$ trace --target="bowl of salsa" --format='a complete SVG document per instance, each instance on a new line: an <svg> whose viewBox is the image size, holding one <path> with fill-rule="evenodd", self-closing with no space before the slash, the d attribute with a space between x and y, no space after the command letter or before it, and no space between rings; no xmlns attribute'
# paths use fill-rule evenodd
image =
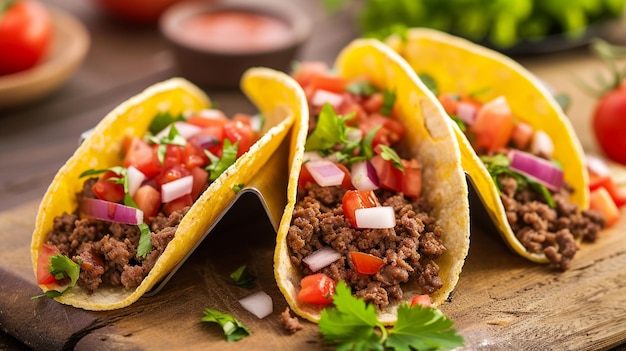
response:
<svg viewBox="0 0 626 351"><path fill-rule="evenodd" d="M207 87L233 88L238 87L241 76L246 69L255 66L262 66L284 71L288 71L300 48L310 35L311 27L310 19L297 8L288 3L280 4L240 0L224 2L204 2L194 1L178 3L168 9L161 18L159 25L161 32L167 41L176 61L179 74L199 85Z"/></svg>

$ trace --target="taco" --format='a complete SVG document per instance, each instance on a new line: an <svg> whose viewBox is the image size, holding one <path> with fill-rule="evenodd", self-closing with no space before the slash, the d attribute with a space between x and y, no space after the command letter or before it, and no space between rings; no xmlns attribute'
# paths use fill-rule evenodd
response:
<svg viewBox="0 0 626 351"><path fill-rule="evenodd" d="M507 245L516 253L534 262L549 264L563 270L568 269L581 241L594 240L604 225L603 219L597 212L588 210L589 199L587 174L582 148L572 127L554 97L540 81L515 61L503 55L460 38L432 29L409 29L406 38L391 37L386 42L405 59L417 74L435 90L442 105L451 116L461 148L463 167L470 177L493 222Z"/></svg>
<svg viewBox="0 0 626 351"><path fill-rule="evenodd" d="M294 121L306 108L306 103L296 82L286 74L263 68L251 68L242 77L242 88L257 106L263 121L262 128L253 128L255 120L240 113L228 119L223 112L212 107L210 100L201 90L184 79L174 78L154 85L118 106L101 121L57 173L43 198L38 211L31 247L32 264L39 284L46 295L62 303L90 310L108 310L122 308L133 303L158 283L187 256L221 213L233 200L238 189L250 183L261 166L265 164L287 135Z"/></svg>
<svg viewBox="0 0 626 351"><path fill-rule="evenodd" d="M341 280L351 287L353 294L374 305L381 323L390 324L396 322L398 306L403 303L425 302L437 306L446 300L458 281L469 246L469 219L468 192L456 139L440 105L402 59L381 42L370 39L359 39L347 46L338 57L333 71L320 63L302 63L292 76L303 86L309 102L310 120L301 119L294 127L298 139L288 186L288 203L279 227L274 259L277 282L292 310L304 318L317 323L324 307L331 301L334 285Z"/></svg>

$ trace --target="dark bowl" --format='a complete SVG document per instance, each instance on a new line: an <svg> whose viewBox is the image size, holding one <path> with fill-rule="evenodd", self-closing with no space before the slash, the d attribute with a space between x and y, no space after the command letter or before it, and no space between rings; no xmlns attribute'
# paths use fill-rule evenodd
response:
<svg viewBox="0 0 626 351"><path fill-rule="evenodd" d="M159 22L160 29L169 44L177 64L180 75L197 84L204 87L234 88L239 86L240 77L247 68L261 66L288 72L299 49L308 38L311 31L311 23L308 17L298 9L287 3L280 4L249 0L235 0L224 2L208 2L194 1L178 3L166 10Z"/></svg>

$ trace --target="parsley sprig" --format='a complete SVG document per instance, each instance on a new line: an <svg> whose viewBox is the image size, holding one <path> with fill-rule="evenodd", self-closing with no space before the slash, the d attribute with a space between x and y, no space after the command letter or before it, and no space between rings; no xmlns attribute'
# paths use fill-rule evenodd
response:
<svg viewBox="0 0 626 351"><path fill-rule="evenodd" d="M407 304L401 305L398 310L398 318L396 323L389 331L377 318L376 310L372 304L366 304L364 300L352 296L350 289L344 282L340 281L337 285L333 300L334 308L326 308L322 312L319 324L320 331L326 341L337 346L338 350L431 350L452 349L463 345L463 338L452 328L453 322L444 316L442 312L435 308L417 306L411 307Z"/></svg>
<svg viewBox="0 0 626 351"><path fill-rule="evenodd" d="M46 267L55 278L57 280L63 280L69 277L70 281L69 284L61 291L51 289L40 295L34 296L30 299L35 299L46 296L51 298L55 298L60 296L74 287L79 279L80 271L80 266L83 262L78 258L76 263L68 257L61 254L57 254L50 257L50 264Z"/></svg>

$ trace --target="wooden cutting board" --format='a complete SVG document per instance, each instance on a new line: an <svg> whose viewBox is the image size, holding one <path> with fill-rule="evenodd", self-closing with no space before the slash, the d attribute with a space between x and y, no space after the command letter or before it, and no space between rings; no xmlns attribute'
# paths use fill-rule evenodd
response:
<svg viewBox="0 0 626 351"><path fill-rule="evenodd" d="M226 220L201 246L156 296L141 299L126 309L104 312L92 312L61 305L50 299L30 300L31 296L41 293L35 282L30 262L29 246L38 204L33 202L0 214L0 327L33 349L124 350L214 349L225 350L311 350L330 349L321 339L316 325L303 321L304 329L291 336L281 327L277 317L287 306L275 283L272 272L273 228L264 217ZM626 220L622 218L614 227L604 231L596 243L582 245L569 272L557 272L543 266L530 263L510 253L488 225L480 222L481 210L472 208L473 223L470 252L458 285L449 302L441 306L442 311L455 322L455 326L464 337L467 350L553 350L608 349L626 342ZM273 297L274 313L261 321L238 306L238 299L252 292L230 284L229 274L241 264L247 264L257 279L257 287L252 291L263 290ZM218 325L199 322L206 307L230 312L252 329L252 335L238 342L226 342Z"/></svg>

